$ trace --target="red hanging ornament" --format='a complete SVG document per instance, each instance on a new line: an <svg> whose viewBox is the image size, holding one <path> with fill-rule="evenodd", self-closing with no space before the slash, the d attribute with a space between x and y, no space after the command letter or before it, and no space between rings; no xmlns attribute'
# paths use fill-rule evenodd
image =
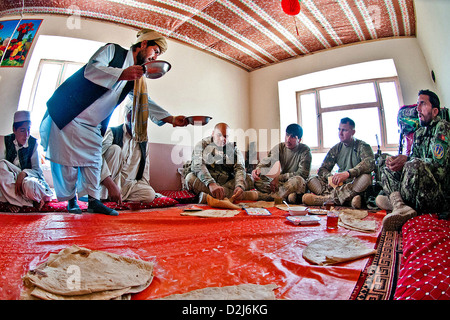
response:
<svg viewBox="0 0 450 320"><path fill-rule="evenodd" d="M281 3L282 9L286 14L294 16L295 15L299 14L301 8L300 5L300 1L298 0L282 0Z"/></svg>

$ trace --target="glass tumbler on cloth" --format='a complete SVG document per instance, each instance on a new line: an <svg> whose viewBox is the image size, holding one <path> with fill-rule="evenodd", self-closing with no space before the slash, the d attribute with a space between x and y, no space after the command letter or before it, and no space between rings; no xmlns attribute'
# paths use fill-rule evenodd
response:
<svg viewBox="0 0 450 320"><path fill-rule="evenodd" d="M327 229L330 230L335 230L338 228L339 212L337 211L328 211L327 214Z"/></svg>

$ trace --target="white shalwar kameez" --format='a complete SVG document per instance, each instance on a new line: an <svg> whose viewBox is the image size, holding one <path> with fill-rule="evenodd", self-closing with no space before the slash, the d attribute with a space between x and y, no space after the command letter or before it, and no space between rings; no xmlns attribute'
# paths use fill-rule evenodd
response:
<svg viewBox="0 0 450 320"><path fill-rule="evenodd" d="M100 181L102 162L102 137L99 124L112 113L117 103L123 88L127 81L117 81L124 69L134 64L131 50L127 53L122 69L108 67L109 62L113 59L115 48L112 44L98 50L91 58L85 69L85 78L97 84L110 89L94 102L61 130L57 127L47 112L40 126L41 143L46 153L46 158L51 161L52 176L56 194L59 201L65 201L73 198L77 194L81 197L87 194L96 199L100 198ZM149 99L149 113L152 113L152 121L158 121L171 115ZM161 125L165 122L160 121L157 125Z"/></svg>
<svg viewBox="0 0 450 320"><path fill-rule="evenodd" d="M18 146L17 140L13 140L17 153L16 157L12 163L5 159L5 155L6 149L4 141L4 136L0 136L0 202L7 202L13 205L22 207L25 206L33 206L33 201L39 203L41 200L48 201L52 200L53 192L45 181L42 170L40 166L40 160L37 142L30 159L32 168L21 170L19 159L19 149L28 147L28 141L21 147ZM27 176L23 179L22 186L23 195L20 196L16 194L15 185L18 174L22 171L26 172Z"/></svg>

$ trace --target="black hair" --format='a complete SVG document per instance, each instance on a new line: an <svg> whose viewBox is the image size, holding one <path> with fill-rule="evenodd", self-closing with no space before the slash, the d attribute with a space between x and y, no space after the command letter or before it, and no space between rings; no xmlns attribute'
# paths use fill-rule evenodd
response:
<svg viewBox="0 0 450 320"><path fill-rule="evenodd" d="M132 51L134 52L136 49L141 47L142 42L138 42L140 43L133 44L131 47ZM157 45L157 43L153 40L148 40L147 43L147 47Z"/></svg>
<svg viewBox="0 0 450 320"><path fill-rule="evenodd" d="M301 126L295 123L288 125L286 129L286 133L292 136L296 136L299 139L301 139L303 135L303 130Z"/></svg>
<svg viewBox="0 0 450 320"><path fill-rule="evenodd" d="M14 122L13 125L13 130L17 130L20 127L26 122L31 122L30 120L26 120L24 121Z"/></svg>
<svg viewBox="0 0 450 320"><path fill-rule="evenodd" d="M340 121L341 124L349 124L352 128L353 130L355 127L355 122L351 119L347 117L343 118Z"/></svg>
<svg viewBox="0 0 450 320"><path fill-rule="evenodd" d="M440 101L436 93L433 92L427 89L425 89L419 91L418 95L427 95L429 98L429 100L433 108L436 108L440 110Z"/></svg>

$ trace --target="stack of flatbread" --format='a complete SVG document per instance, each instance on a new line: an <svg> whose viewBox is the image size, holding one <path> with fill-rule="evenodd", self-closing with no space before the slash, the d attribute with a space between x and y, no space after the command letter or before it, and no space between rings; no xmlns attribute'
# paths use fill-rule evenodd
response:
<svg viewBox="0 0 450 320"><path fill-rule="evenodd" d="M129 299L131 294L139 292L148 287L152 283L154 263L100 251L91 250L74 245L49 256L48 260L27 273L23 278L25 288L22 292L21 299L69 300L94 300Z"/></svg>
<svg viewBox="0 0 450 320"><path fill-rule="evenodd" d="M273 290L275 290L278 286L274 284L263 285L253 284L240 284L242 285L219 287L211 287L195 290L181 294L175 294L159 299L162 300L276 300Z"/></svg>
<svg viewBox="0 0 450 320"><path fill-rule="evenodd" d="M207 218L212 218L217 217L215 218L228 217L232 217L240 213L240 210L222 210L224 209L219 210L211 209L206 209L208 210L192 211L184 211L180 213L181 215L186 216L195 216Z"/></svg>
<svg viewBox="0 0 450 320"><path fill-rule="evenodd" d="M349 236L334 235L312 241L303 251L303 257L308 261L314 264L321 265L328 265L353 260L368 256L376 253L376 250L367 248L363 242L356 238Z"/></svg>
<svg viewBox="0 0 450 320"><path fill-rule="evenodd" d="M365 210L348 209L344 209L340 212L339 219L339 225L347 229L352 230L369 233L376 231L376 222L372 220L373 221L367 220L362 220L368 216L368 212Z"/></svg>

